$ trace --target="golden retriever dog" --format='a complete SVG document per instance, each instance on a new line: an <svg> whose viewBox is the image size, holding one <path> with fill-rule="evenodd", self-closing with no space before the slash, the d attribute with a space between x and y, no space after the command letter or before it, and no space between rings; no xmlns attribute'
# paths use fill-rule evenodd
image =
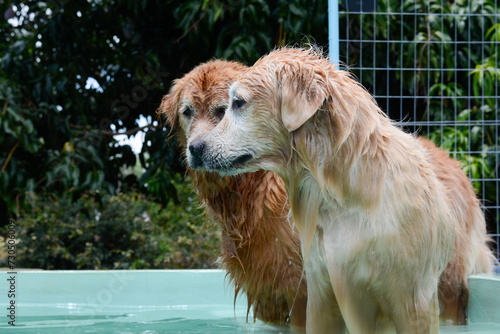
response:
<svg viewBox="0 0 500 334"><path fill-rule="evenodd" d="M215 171L227 177L262 170L273 171L282 178L288 195L293 219L300 233L307 277L307 331L311 333L338 332L373 333L384 319L388 319L399 333L437 333L439 329L438 288L440 277L449 263L458 267L443 275L444 288L439 293L445 308L466 286L460 272L491 271L491 256L485 245L486 239L484 222L472 189L465 178L466 185L445 175L446 166L431 160L442 152L429 143L412 137L393 125L377 106L370 95L345 71L339 71L324 58L312 50L282 49L273 52L239 75L229 92L229 106L222 120L210 131L200 136L192 136L188 149L196 160L196 167L208 173ZM460 188L473 193L453 196L447 185L446 178ZM452 201L458 198L470 204L470 208L460 208ZM455 244L465 246L464 251L452 256ZM475 219L469 222L456 217L469 214ZM444 157L445 164L453 161ZM459 219L464 227L457 227Z"/></svg>
<svg viewBox="0 0 500 334"><path fill-rule="evenodd" d="M177 137L187 159L189 172L194 182L201 201L205 206L208 216L215 220L221 231L222 246L220 261L230 280L235 285L236 295L242 290L247 296L249 309L253 306L254 316L265 322L284 324L289 321L293 327L303 329L305 325L306 301L306 283L304 278L301 284L302 262L299 236L288 219L289 207L284 186L280 178L272 172L260 171L233 177L229 176L222 177L218 174L199 170L201 161L193 144L197 142L217 125L221 120L227 107L228 93L229 86L237 75L247 68L243 65L233 62L215 60L198 66L182 78L175 81L169 94L164 96L159 112L166 117L169 124L177 129ZM295 300L293 311L289 313Z"/></svg>

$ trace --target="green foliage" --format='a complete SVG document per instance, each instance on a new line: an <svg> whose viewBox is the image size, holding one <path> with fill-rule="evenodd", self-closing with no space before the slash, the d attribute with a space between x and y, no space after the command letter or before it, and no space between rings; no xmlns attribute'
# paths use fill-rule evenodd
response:
<svg viewBox="0 0 500 334"><path fill-rule="evenodd" d="M28 201L30 209L16 221L18 245L18 267L24 267L50 269L144 269L173 268L207 268L214 267L219 245L216 227L203 219L203 212L192 191L191 182L177 176L173 181L179 192L183 205L170 205L165 208L159 204L148 200L141 194L121 194L114 196L97 192L86 192L74 202L67 197L39 196Z"/></svg>
<svg viewBox="0 0 500 334"><path fill-rule="evenodd" d="M233 59L250 64L277 45L302 41L314 36L320 45L327 41L326 1L287 0L265 1L261 0L117 1L113 0L91 1L44 1L30 0L20 2L0 2L0 12L7 19L0 21L0 150L0 190L0 214L2 221L18 215L26 204L26 194L64 194L75 202L84 192L96 190L112 195L125 188L135 188L164 205L171 201L179 202L173 182L176 173L183 172L175 142L169 146L166 141L169 130L154 120L162 97L169 89L171 82L197 65L214 57ZM136 165L138 159L127 145L119 145L115 138L118 132L131 136L146 131L146 143L138 157L145 174L137 175L122 173ZM138 127L139 116L147 117L149 123L146 128Z"/></svg>
<svg viewBox="0 0 500 334"><path fill-rule="evenodd" d="M177 181L184 170L175 141L167 142L169 130L156 120L156 110L172 82L200 63L215 58L229 58L250 64L276 46L308 40L313 36L320 45L327 41L326 2L299 0L263 0L113 1L45 1L29 0L20 2L0 2L0 10L5 19L0 21L0 180L0 222L19 217L25 250L24 265L48 268L185 267L207 266L203 251L192 251L214 240L201 226L201 217L186 210L192 207L182 195L184 186ZM118 145L117 133L125 133L128 137L145 131L145 143L137 156L128 145ZM143 211L154 223L150 229L140 229L145 223ZM141 115L149 121L147 127L139 127L138 120ZM96 221L94 212L100 212L100 219Z"/></svg>
<svg viewBox="0 0 500 334"><path fill-rule="evenodd" d="M412 99L379 101L383 109L402 111L403 117L414 121L449 122L442 126L433 128L427 135L440 146L451 152L456 152L455 157L463 162L464 169L472 179L490 178L495 168L493 159L487 159L488 152L493 151L500 143L496 142L495 127L486 125L488 121L494 121L498 116L498 82L500 75L498 60L498 47L499 26L495 17L499 13L494 1L484 0L442 2L442 0L412 1L378 0L378 12L388 12L388 16L374 13L344 14L340 26L344 27L349 19L349 30L342 33L360 41L353 44L347 44L341 53L349 54L350 66L387 68L387 72L364 70L362 76L363 84L376 95L401 96L430 96L426 99ZM488 199L495 200L497 194L491 193ZM404 15L402 13L421 13L426 15ZM456 122L456 126L449 127L450 122ZM474 186L479 187L481 182L476 181ZM374 39L381 42L373 44Z"/></svg>

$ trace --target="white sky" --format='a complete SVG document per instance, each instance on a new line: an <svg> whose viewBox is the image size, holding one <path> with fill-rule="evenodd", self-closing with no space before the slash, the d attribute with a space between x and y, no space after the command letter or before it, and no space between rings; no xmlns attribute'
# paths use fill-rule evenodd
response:
<svg viewBox="0 0 500 334"><path fill-rule="evenodd" d="M119 135L114 137L118 142L121 145L129 144L136 155L140 153L145 139L145 134L142 130L135 135L130 137L129 139L127 135ZM95 79L89 76L86 83L85 89L94 89L98 92L102 92L103 90ZM137 122L139 127L142 127L152 123L152 119L150 115L146 118L141 114ZM116 127L112 124L111 129L116 132Z"/></svg>
<svg viewBox="0 0 500 334"><path fill-rule="evenodd" d="M125 135L119 135L114 137L118 142L121 145L129 144L136 155L140 153L145 139L145 132L139 131L133 136L129 138ZM137 122L139 127L145 126L152 123L151 115L146 118L141 114Z"/></svg>

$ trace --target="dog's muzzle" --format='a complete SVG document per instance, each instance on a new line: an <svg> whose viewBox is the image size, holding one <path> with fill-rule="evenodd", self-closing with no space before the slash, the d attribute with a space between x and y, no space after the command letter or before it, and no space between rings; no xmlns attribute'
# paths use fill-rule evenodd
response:
<svg viewBox="0 0 500 334"><path fill-rule="evenodd" d="M245 154L238 156L233 162L232 164L242 164L252 159L252 155L248 154Z"/></svg>
<svg viewBox="0 0 500 334"><path fill-rule="evenodd" d="M232 159L226 160L218 158L213 157L206 152L206 143L203 141L199 141L193 143L189 145L189 151L191 155L189 162L191 168L196 169L203 169L222 172L230 172L234 169L238 169L238 165L240 165L252 159L253 157L251 154L247 153L242 154Z"/></svg>

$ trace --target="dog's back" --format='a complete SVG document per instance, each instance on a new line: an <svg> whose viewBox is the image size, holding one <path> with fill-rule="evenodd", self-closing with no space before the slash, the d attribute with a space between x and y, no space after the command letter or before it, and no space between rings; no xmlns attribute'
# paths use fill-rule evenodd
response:
<svg viewBox="0 0 500 334"><path fill-rule="evenodd" d="M487 238L485 220L473 187L467 177L461 169L458 161L454 160L444 151L438 148L430 141L424 138L419 139L430 155L430 161L437 177L448 189L447 193L449 197L456 226L455 248L451 259L447 267L441 276L439 290L439 297L442 311L441 320L458 324L466 324L465 310L467 305L468 295L468 288L467 279L470 274L491 273L494 259L493 255L487 244L491 240Z"/></svg>

